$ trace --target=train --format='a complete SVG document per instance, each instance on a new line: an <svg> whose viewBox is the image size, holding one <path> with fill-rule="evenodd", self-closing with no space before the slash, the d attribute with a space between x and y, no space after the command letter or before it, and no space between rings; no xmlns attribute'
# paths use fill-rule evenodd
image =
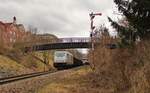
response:
<svg viewBox="0 0 150 93"><path fill-rule="evenodd" d="M65 68L78 66L83 65L83 62L79 59L73 56L73 54L67 51L55 51L54 54L54 60L53 64L55 68Z"/></svg>

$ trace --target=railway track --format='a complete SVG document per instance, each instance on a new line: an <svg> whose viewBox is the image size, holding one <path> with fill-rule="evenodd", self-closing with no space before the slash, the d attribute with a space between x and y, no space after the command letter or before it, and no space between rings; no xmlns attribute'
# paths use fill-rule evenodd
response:
<svg viewBox="0 0 150 93"><path fill-rule="evenodd" d="M55 73L57 71L44 71L46 72L41 72L28 74L21 75L9 77L4 78L0 78L0 85L1 85L13 82L21 80L35 77L45 75L52 73Z"/></svg>
<svg viewBox="0 0 150 93"><path fill-rule="evenodd" d="M49 71L41 72L26 74L20 75L9 77L4 78L0 78L0 85L2 85L10 83L17 81L26 79L40 76L49 74L53 73L64 70L66 69L60 69L62 70ZM77 67L70 68L68 69L73 69L83 67L81 66L77 66Z"/></svg>

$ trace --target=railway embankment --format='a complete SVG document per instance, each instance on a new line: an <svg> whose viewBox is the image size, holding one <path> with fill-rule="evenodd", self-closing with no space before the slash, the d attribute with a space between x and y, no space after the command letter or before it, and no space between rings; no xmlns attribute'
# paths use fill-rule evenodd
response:
<svg viewBox="0 0 150 93"><path fill-rule="evenodd" d="M23 55L19 54L18 55L12 54L11 56L9 55L3 55L5 54L0 55L0 78L9 77L19 75L31 73L40 72L45 71L52 70L54 69L52 65L52 54L49 54L47 58L47 64L44 60L44 52L34 52L36 53L31 53Z"/></svg>
<svg viewBox="0 0 150 93"><path fill-rule="evenodd" d="M13 76L21 74L25 74L31 72L33 72L33 70L25 67L26 66L24 66L9 58L3 55L0 55L0 78L9 77L9 76Z"/></svg>

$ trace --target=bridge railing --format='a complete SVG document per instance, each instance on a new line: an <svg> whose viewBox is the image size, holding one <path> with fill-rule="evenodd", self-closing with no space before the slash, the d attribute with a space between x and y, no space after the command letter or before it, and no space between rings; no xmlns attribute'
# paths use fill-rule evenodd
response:
<svg viewBox="0 0 150 93"><path fill-rule="evenodd" d="M36 45L47 44L60 43L90 43L91 42L91 38L86 37L88 38L81 38L83 37L79 38L81 37L77 38L76 37L74 38L65 38L51 39L45 39L37 40L30 42L26 42L26 44L30 45L28 46ZM101 42L100 41L100 38L94 38L94 42L97 43Z"/></svg>
<svg viewBox="0 0 150 93"><path fill-rule="evenodd" d="M78 42L76 43L81 42L90 42L91 41L90 38L60 38L58 39L62 42L60 43L71 43Z"/></svg>

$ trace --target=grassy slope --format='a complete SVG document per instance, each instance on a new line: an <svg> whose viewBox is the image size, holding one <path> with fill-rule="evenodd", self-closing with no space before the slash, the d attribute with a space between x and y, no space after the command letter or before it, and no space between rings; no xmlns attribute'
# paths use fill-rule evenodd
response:
<svg viewBox="0 0 150 93"><path fill-rule="evenodd" d="M37 59L33 57L33 56L29 54L20 58L23 60L20 62L15 61L10 58L6 56L0 55L0 78L3 77L11 76L16 75L29 73L38 72L42 72L40 71L55 69L52 66L52 56L50 53L49 58L49 64L51 65L47 65L40 61L43 60L43 56L42 55L44 54L40 53L37 52L37 53L33 55L37 56L37 58L40 58L38 59ZM41 59L42 60L38 60L40 59Z"/></svg>
<svg viewBox="0 0 150 93"><path fill-rule="evenodd" d="M24 74L25 73L33 71L31 70L30 70L22 65L20 64L19 64L13 60L7 57L0 55L0 76L3 77L9 76L12 75Z"/></svg>
<svg viewBox="0 0 150 93"><path fill-rule="evenodd" d="M53 61L53 56L51 52L49 52L48 58L48 62L49 68L53 68L53 63L52 65ZM35 56L44 61L43 54L42 52L37 52L36 51ZM41 61L41 63L42 63L42 62Z"/></svg>
<svg viewBox="0 0 150 93"><path fill-rule="evenodd" d="M31 53L25 56L23 59L21 64L28 68L32 69L36 72L42 72L40 71L50 70L54 69L52 65L52 54L49 54L48 57L49 63L45 64L44 61L43 52L33 52L35 53Z"/></svg>

